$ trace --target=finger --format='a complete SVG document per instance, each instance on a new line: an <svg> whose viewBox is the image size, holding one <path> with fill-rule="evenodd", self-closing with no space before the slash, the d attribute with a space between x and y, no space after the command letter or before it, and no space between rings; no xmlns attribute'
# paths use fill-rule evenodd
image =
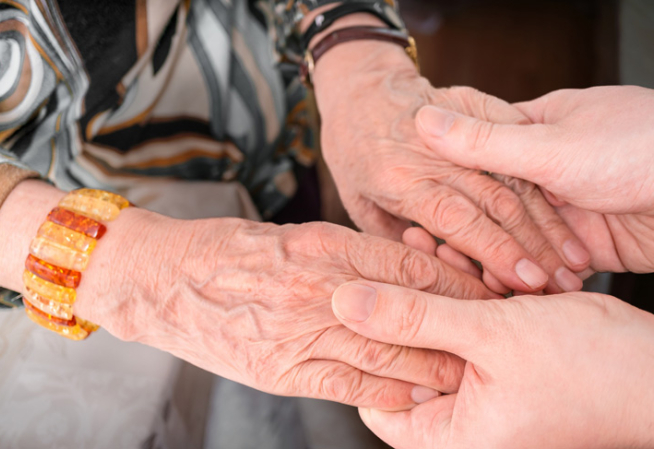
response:
<svg viewBox="0 0 654 449"><path fill-rule="evenodd" d="M551 180L546 174L553 172L547 168L560 165L557 154L552 148L559 150L562 144L555 139L554 128L542 124L524 125L500 124L484 121L432 106L425 106L419 110L416 119L416 128L424 143L445 159L463 167L499 173L526 179L537 184L547 186Z"/></svg>
<svg viewBox="0 0 654 449"><path fill-rule="evenodd" d="M551 92L533 100L524 102L514 103L512 106L518 110L528 118L533 123L553 123L561 119L563 114L568 114L568 109L559 107L563 100L570 105L570 98L575 95L583 91L580 89L562 89Z"/></svg>
<svg viewBox="0 0 654 449"><path fill-rule="evenodd" d="M498 280L491 272L487 270L483 270L482 279L485 285L492 291L497 293L501 295L505 295L512 291Z"/></svg>
<svg viewBox="0 0 654 449"><path fill-rule="evenodd" d="M491 347L499 334L504 334L515 324L505 317L508 301L482 301L476 300L462 301L390 285L368 282L356 282L342 285L334 292L332 299L332 307L337 318L347 327L359 334L371 339L385 343L420 348L443 350L460 356L473 363L478 354L486 348Z"/></svg>
<svg viewBox="0 0 654 449"><path fill-rule="evenodd" d="M439 393L433 390L426 392L424 387L397 380L378 377L361 371L345 363L325 360L310 360L297 365L282 378L281 382L288 382L289 387L286 394L293 396L303 396L332 401L359 407L372 407L384 410L406 410L415 406L418 402L435 398Z"/></svg>
<svg viewBox="0 0 654 449"><path fill-rule="evenodd" d="M539 230L552 247L571 270L578 272L588 268L590 261L590 255L583 245L559 215L543 196L540 189L533 184L520 179L497 175L520 199L524 205L527 212ZM567 291L576 291L565 288L557 275L555 277L560 286ZM577 284L577 290L582 287Z"/></svg>
<svg viewBox="0 0 654 449"><path fill-rule="evenodd" d="M444 244L439 246L434 238L425 229L418 227L411 227L404 232L402 240L408 246L430 255L435 255L441 260L455 268L471 275L481 280L481 271L468 257L452 248L451 246Z"/></svg>
<svg viewBox="0 0 654 449"><path fill-rule="evenodd" d="M446 352L392 345L378 342L361 336L342 326L338 326L322 334L318 339L323 343L314 345L316 349L309 354L313 359L336 360L345 363L362 371L379 377L395 379L427 387L431 389L446 393L452 393L458 391L466 362L457 356Z"/></svg>
<svg viewBox="0 0 654 449"><path fill-rule="evenodd" d="M567 202L561 200L548 190L542 187L540 187L540 189L544 197L550 205L554 207L558 207L563 206L567 204Z"/></svg>
<svg viewBox="0 0 654 449"><path fill-rule="evenodd" d="M411 226L409 221L397 218L379 207L373 202L365 198L361 198L354 202L352 207L346 207L348 213L353 222L363 231L371 235L382 237L395 241L401 241L402 234Z"/></svg>
<svg viewBox="0 0 654 449"><path fill-rule="evenodd" d="M581 280L568 268L566 263L555 249L554 245L583 249L572 233L552 208L546 202L533 184L514 178L505 177L513 181L513 185L523 196L518 196L515 191L495 178L476 172L470 172L465 176L459 177L455 180L453 186L473 200L481 210L519 243L534 258L550 277L545 290L549 293L560 293L564 291L578 291L582 286ZM575 268L583 269L587 266L590 257L586 252L585 259L581 265L577 264ZM540 221L541 227L537 226L536 220ZM535 216L530 215L529 210L533 212Z"/></svg>
<svg viewBox="0 0 654 449"><path fill-rule="evenodd" d="M555 208L557 212L571 229L575 230L576 234L581 240L585 248L591 249L591 268L596 271L602 272L606 271L611 272L623 272L628 270L621 261L621 258L616 249L611 230L608 225L606 215L578 208L571 205L566 205L561 207Z"/></svg>
<svg viewBox="0 0 654 449"><path fill-rule="evenodd" d="M539 265L535 258L509 234L486 215L464 194L448 186L428 180L418 185L410 194L416 199L411 205L405 205L402 214L412 213L411 218L419 223L434 235L445 240L453 248L482 263L485 270L491 271L503 284L512 289L534 291L542 289L548 283L548 275Z"/></svg>
<svg viewBox="0 0 654 449"><path fill-rule="evenodd" d="M423 229L419 227L410 227L404 231L402 238L402 242L408 246L431 256L436 255L437 243L433 236Z"/></svg>
<svg viewBox="0 0 654 449"><path fill-rule="evenodd" d="M489 290L477 279L450 266L434 257L408 247L399 243L363 234L357 234L359 238L346 240L342 253L348 256L348 260L351 265L351 269L363 278L368 280L387 283L463 299L472 298L493 298L498 296Z"/></svg>
<svg viewBox="0 0 654 449"><path fill-rule="evenodd" d="M399 449L411 449L432 447L437 448L446 447L447 437L450 433L449 428L453 413L456 395L449 395L439 397L417 406L409 411L390 412L373 409L360 409L359 413L365 425L382 440L394 448Z"/></svg>
<svg viewBox="0 0 654 449"><path fill-rule="evenodd" d="M466 256L453 248L447 244L442 244L436 250L436 256L440 259L452 266L477 278L478 279L482 279L482 271Z"/></svg>
<svg viewBox="0 0 654 449"><path fill-rule="evenodd" d="M432 100L431 104L444 107L446 109L457 111L467 116L476 117L490 122L506 124L531 124L530 120L521 110L501 99L467 86L456 86L446 89L438 89L436 98Z"/></svg>

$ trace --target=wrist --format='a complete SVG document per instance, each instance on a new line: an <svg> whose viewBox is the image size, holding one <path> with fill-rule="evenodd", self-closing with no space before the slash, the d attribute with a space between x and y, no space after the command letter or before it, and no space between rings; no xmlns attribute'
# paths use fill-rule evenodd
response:
<svg viewBox="0 0 654 449"><path fill-rule="evenodd" d="M170 273L174 271L167 253L175 250L174 246L179 245L181 241L175 241L175 235L181 221L173 219L136 207L131 207L123 210L117 218L107 225L107 231L96 247L77 291L77 300L74 307L75 314L99 325L122 340L139 341L149 334L155 332L160 304L159 299L173 287Z"/></svg>
<svg viewBox="0 0 654 449"><path fill-rule="evenodd" d="M26 180L21 182L14 188L0 208L0 253L2 257L0 261L0 286L19 292L23 290L22 278L26 259L29 253L30 243L48 214L59 202L65 196L64 192L42 181L34 180Z"/></svg>
<svg viewBox="0 0 654 449"><path fill-rule="evenodd" d="M363 101L372 101L370 88L377 89L391 86L386 80L397 78L410 79L419 79L419 74L413 61L409 56L406 49L396 43L383 41L362 39L345 42L336 45L326 51L320 59L316 61L312 76L315 93L321 115L328 105L342 105L345 101L349 106L357 104L354 97L359 93L366 92Z"/></svg>
<svg viewBox="0 0 654 449"><path fill-rule="evenodd" d="M393 43L365 40L343 43L338 45L327 52L316 65L314 76L319 70L327 73L323 78L325 85L329 79L339 83L343 81L343 72L348 70L348 77L351 71L356 71L394 68L416 72L415 66L404 50ZM308 48L313 49L323 38L337 30L346 28L362 26L377 27L388 27L379 17L365 13L353 13L340 18L331 25L313 37L309 43ZM300 25L300 29L303 34L318 15L338 6L338 4L332 4L315 9L305 16Z"/></svg>

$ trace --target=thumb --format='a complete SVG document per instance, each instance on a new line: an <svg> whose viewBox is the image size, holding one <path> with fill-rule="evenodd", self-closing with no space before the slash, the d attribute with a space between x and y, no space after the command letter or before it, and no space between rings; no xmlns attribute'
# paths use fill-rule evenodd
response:
<svg viewBox="0 0 654 449"><path fill-rule="evenodd" d="M416 119L417 131L427 146L445 159L464 167L492 172L516 177L540 184L547 180L548 167L552 166L552 152L554 147L551 128L547 125L539 124L520 125L512 124L499 124L481 120L444 109L429 105L421 108L418 112Z"/></svg>
<svg viewBox="0 0 654 449"><path fill-rule="evenodd" d="M479 356L480 342L484 342L484 346L492 345L510 325L512 321L508 316L505 300L459 300L386 284L362 281L341 285L334 293L332 299L332 307L336 316L346 327L359 334L373 340L396 345L448 351L472 362Z"/></svg>

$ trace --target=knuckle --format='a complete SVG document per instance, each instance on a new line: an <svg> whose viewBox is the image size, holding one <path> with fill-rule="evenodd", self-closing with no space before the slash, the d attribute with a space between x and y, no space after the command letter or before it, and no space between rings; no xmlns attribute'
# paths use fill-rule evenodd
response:
<svg viewBox="0 0 654 449"><path fill-rule="evenodd" d="M481 150L485 148L488 144L491 137L493 133L494 127L494 123L479 120L474 122L471 129L469 136L469 145L471 150Z"/></svg>
<svg viewBox="0 0 654 449"><path fill-rule="evenodd" d="M481 212L474 205L471 201L459 195L452 194L448 194L438 199L431 213L431 220L433 224L438 230L443 238L460 234L468 228L473 222L477 220Z"/></svg>
<svg viewBox="0 0 654 449"><path fill-rule="evenodd" d="M518 196L508 188L502 185L498 185L487 197L485 211L492 220L499 224L508 232L515 230L529 221L526 210L522 202Z"/></svg>
<svg viewBox="0 0 654 449"><path fill-rule="evenodd" d="M384 344L370 340L367 340L359 351L358 357L361 368L363 371L371 373L379 373L394 367L402 349L403 348Z"/></svg>
<svg viewBox="0 0 654 449"><path fill-rule="evenodd" d="M403 302L407 305L402 312L398 321L399 330L398 331L403 337L405 341L415 341L422 334L425 323L425 318L427 310L426 303L414 297Z"/></svg>
<svg viewBox="0 0 654 449"><path fill-rule="evenodd" d="M526 248L533 257L537 260L542 262L548 259L552 259L556 260L557 265L561 264L562 262L558 256L549 242L542 238L537 241L530 243Z"/></svg>
<svg viewBox="0 0 654 449"><path fill-rule="evenodd" d="M446 393L451 393L457 390L463 377L465 366L465 361L457 356L440 352L439 355L438 362L434 363L429 366L429 378L435 380Z"/></svg>
<svg viewBox="0 0 654 449"><path fill-rule="evenodd" d="M505 263L510 257L510 253L515 250L517 244L513 238L507 234L504 234L485 241L480 249L480 253L483 254L483 258L482 263L486 263L489 261L499 264Z"/></svg>
<svg viewBox="0 0 654 449"><path fill-rule="evenodd" d="M323 398L338 402L349 404L353 404L357 402L361 399L361 395L363 380L363 374L361 371L349 369L341 366L335 366L326 369L319 375L317 390Z"/></svg>
<svg viewBox="0 0 654 449"><path fill-rule="evenodd" d="M422 253L407 250L402 257L399 267L399 280L402 286L417 288L419 284L423 284L424 280L432 278L435 271L429 257Z"/></svg>

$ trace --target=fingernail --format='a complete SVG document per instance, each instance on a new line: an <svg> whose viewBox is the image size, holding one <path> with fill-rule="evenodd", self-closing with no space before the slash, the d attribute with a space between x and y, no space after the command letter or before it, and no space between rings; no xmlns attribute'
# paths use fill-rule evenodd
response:
<svg viewBox="0 0 654 449"><path fill-rule="evenodd" d="M555 273L555 280L558 285L565 291L570 292L575 291L579 291L583 287L583 283L581 279L576 275L568 269L564 267L560 267Z"/></svg>
<svg viewBox="0 0 654 449"><path fill-rule="evenodd" d="M428 134L435 137L442 137L450 130L455 120L455 118L453 114L442 109L432 106L425 106L418 111L417 120L423 131Z"/></svg>
<svg viewBox="0 0 654 449"><path fill-rule="evenodd" d="M584 265L588 263L590 259L590 255L586 249L578 242L574 240L568 240L562 245L562 250L568 262L573 265Z"/></svg>
<svg viewBox="0 0 654 449"><path fill-rule="evenodd" d="M522 259L516 264L515 269L516 273L523 282L533 289L541 288L547 283L548 275L539 267L534 263L527 259Z"/></svg>
<svg viewBox="0 0 654 449"><path fill-rule="evenodd" d="M368 286L357 284L346 284L337 288L333 295L333 307L335 312L341 317L347 320L357 322L362 322L369 318L373 311L376 303L376 298L377 294L376 290Z"/></svg>
<svg viewBox="0 0 654 449"><path fill-rule="evenodd" d="M436 397L440 396L440 392L427 387L417 385L413 389L411 395L412 400L417 404L420 404L428 401Z"/></svg>

